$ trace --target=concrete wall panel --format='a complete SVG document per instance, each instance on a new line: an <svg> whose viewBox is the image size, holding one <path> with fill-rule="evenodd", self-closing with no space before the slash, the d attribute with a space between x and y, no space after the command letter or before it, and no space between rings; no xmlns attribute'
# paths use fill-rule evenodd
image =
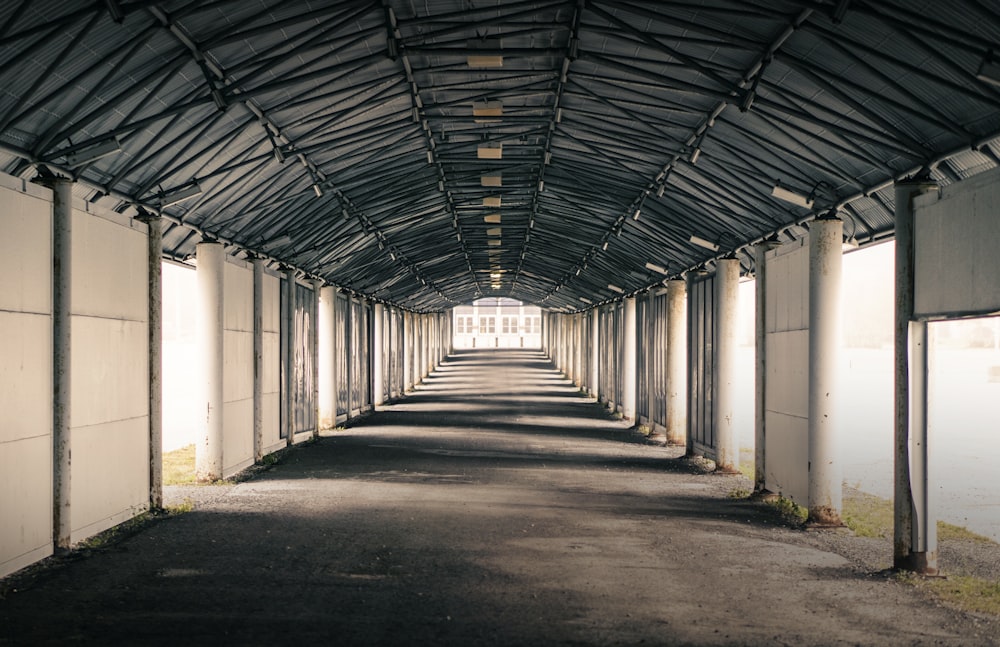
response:
<svg viewBox="0 0 1000 647"><path fill-rule="evenodd" d="M767 458L765 476L767 489L786 497L801 505L808 505L808 420L797 416L790 416L772 411L767 411L765 420L767 427Z"/></svg>
<svg viewBox="0 0 1000 647"><path fill-rule="evenodd" d="M809 334L808 329L768 334L766 343L768 351L767 374L766 409L773 411L803 418L808 417L808 348Z"/></svg>
<svg viewBox="0 0 1000 647"><path fill-rule="evenodd" d="M228 330L243 331L253 333L253 277L252 266L240 261L227 260L224 270L224 328Z"/></svg>
<svg viewBox="0 0 1000 647"><path fill-rule="evenodd" d="M253 463L253 400L251 398L229 402L225 402L223 411L224 423L223 459L224 461L223 474L226 478L236 473Z"/></svg>
<svg viewBox="0 0 1000 647"><path fill-rule="evenodd" d="M253 267L243 262L227 259L224 269L224 333L223 426L223 475L228 476L253 463L253 383L254 367L253 344Z"/></svg>
<svg viewBox="0 0 1000 647"><path fill-rule="evenodd" d="M942 189L940 196L933 192L914 201L914 310L918 317L935 318L995 313L1000 311L1000 283L996 279L1000 274L1000 256L996 252L996 241L1000 239L1000 168Z"/></svg>
<svg viewBox="0 0 1000 647"><path fill-rule="evenodd" d="M73 212L73 256L71 412L72 456L72 541L79 541L121 522L148 508L148 434L147 247L145 226L113 213L89 213L79 206Z"/></svg>
<svg viewBox="0 0 1000 647"><path fill-rule="evenodd" d="M263 347L264 362L263 377L263 446L267 452L284 446L284 441L280 437L280 295L281 279L268 271L264 276L264 303L263 314L264 324Z"/></svg>
<svg viewBox="0 0 1000 647"><path fill-rule="evenodd" d="M50 432L41 435L14 441L0 443L0 509L3 513L0 529L0 578L47 556L52 553L52 441Z"/></svg>
<svg viewBox="0 0 1000 647"><path fill-rule="evenodd" d="M809 444L808 431L809 329L809 249L807 240L799 240L767 252L766 321L766 337L765 448L765 487L803 505L808 504L808 476Z"/></svg>
<svg viewBox="0 0 1000 647"><path fill-rule="evenodd" d="M78 542L126 520L148 508L148 422L146 417L142 417L103 423L73 429L72 452L72 542Z"/></svg>
<svg viewBox="0 0 1000 647"><path fill-rule="evenodd" d="M3 234L0 238L0 258L3 258L4 270L3 279L0 283L0 311L8 311L51 314L51 279L52 269L51 246L51 196L47 199L36 195L30 195L6 188L0 182L0 222ZM8 176L0 176L0 179L13 180Z"/></svg>
<svg viewBox="0 0 1000 647"><path fill-rule="evenodd" d="M42 435L51 435L52 419L52 324L50 316L40 314L0 311L0 448L6 443Z"/></svg>
<svg viewBox="0 0 1000 647"><path fill-rule="evenodd" d="M75 315L72 319L72 393L71 397L72 417L71 424L74 428L133 418L146 417L148 413L148 389L147 324L143 321L128 321Z"/></svg>
<svg viewBox="0 0 1000 647"><path fill-rule="evenodd" d="M52 323L51 312L52 290L52 222L51 191L13 177L0 174L0 253L4 261L3 277L0 281L0 512L0 578L52 553Z"/></svg>
<svg viewBox="0 0 1000 647"><path fill-rule="evenodd" d="M145 321L147 317L147 250L145 242L146 227L140 223L133 224L126 218L113 214L94 215L75 208L73 223L73 314L137 321Z"/></svg>

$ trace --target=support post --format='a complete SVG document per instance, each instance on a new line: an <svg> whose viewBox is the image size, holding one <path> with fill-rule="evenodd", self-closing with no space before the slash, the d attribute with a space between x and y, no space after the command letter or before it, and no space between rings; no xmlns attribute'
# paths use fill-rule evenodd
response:
<svg viewBox="0 0 1000 647"><path fill-rule="evenodd" d="M149 505L152 510L162 509L163 501L162 464L162 311L162 235L160 216L143 211L135 219L147 225L148 231L147 241L148 283L148 356L149 430L148 434L149 452Z"/></svg>
<svg viewBox="0 0 1000 647"><path fill-rule="evenodd" d="M72 258L72 181L64 178L55 178L44 183L53 191L53 480L53 540L55 551L60 553L70 549L72 528L71 517L72 471L71 450L71 380Z"/></svg>
<svg viewBox="0 0 1000 647"><path fill-rule="evenodd" d="M600 352L600 325L599 308L594 308L591 312L591 346L590 350L591 354L590 379L590 396L599 399L599 374Z"/></svg>
<svg viewBox="0 0 1000 647"><path fill-rule="evenodd" d="M927 334L926 323L914 321L914 280L913 201L916 197L939 189L938 185L928 180L899 181L895 186L895 294L896 298L894 360L894 567L934 576L939 572L937 549L936 524L931 514L930 495L927 479Z"/></svg>
<svg viewBox="0 0 1000 647"><path fill-rule="evenodd" d="M312 307L312 311L316 317L311 321L312 333L312 341L311 348L312 360L311 364L312 370L311 382L313 391L312 395L314 424L313 431L314 440L320 438L320 365L319 356L320 352L318 316L320 305L320 293L324 282L319 279L313 279Z"/></svg>
<svg viewBox="0 0 1000 647"><path fill-rule="evenodd" d="M325 286L320 289L318 313L317 317L319 349L318 353L319 377L318 381L319 393L319 423L321 428L326 430L336 427L336 399L335 366L336 356L334 348L335 327L334 318L336 294L335 289L331 286Z"/></svg>
<svg viewBox="0 0 1000 647"><path fill-rule="evenodd" d="M255 256L252 260L253 270L253 360L254 364L253 401L253 450L255 463L259 464L263 462L264 398L264 295L265 263L264 259Z"/></svg>
<svg viewBox="0 0 1000 647"><path fill-rule="evenodd" d="M668 445L682 446L686 443L687 425L687 350L686 285L684 280L674 279L667 282L667 358L666 411L667 409L666 440Z"/></svg>
<svg viewBox="0 0 1000 647"><path fill-rule="evenodd" d="M403 358L403 380L402 389L404 393L412 389L411 374L412 376L412 362L413 334L412 313L405 310L402 314L403 336L403 347L401 350Z"/></svg>
<svg viewBox="0 0 1000 647"><path fill-rule="evenodd" d="M623 369L623 384L622 407L623 417L628 420L636 421L637 401L637 367L637 334L636 297L625 298L624 322Z"/></svg>
<svg viewBox="0 0 1000 647"><path fill-rule="evenodd" d="M739 473L739 443L734 422L735 378L737 344L738 291L740 264L736 258L727 258L717 261L715 284L715 339L714 360L715 400L713 404L713 420L716 444L716 470L721 473Z"/></svg>
<svg viewBox="0 0 1000 647"><path fill-rule="evenodd" d="M384 305L380 303L375 303L373 309L373 336L371 364L372 365L373 385L372 403L374 408L384 404L383 358L384 316Z"/></svg>
<svg viewBox="0 0 1000 647"><path fill-rule="evenodd" d="M842 469L837 431L837 375L841 352L841 315L840 311L842 262L843 222L836 217L823 217L810 222L809 245L809 325L808 433L809 443L808 523L814 526L841 526L842 496Z"/></svg>
<svg viewBox="0 0 1000 647"><path fill-rule="evenodd" d="M755 436L754 491L758 493L766 493L766 417L767 395L767 329L769 322L766 311L767 303L767 253L780 246L779 242L775 239L762 241L754 246L755 270L755 419L754 424Z"/></svg>
<svg viewBox="0 0 1000 647"><path fill-rule="evenodd" d="M202 369L201 374L203 390L204 416L200 439L196 447L195 471L198 482L211 482L223 478L223 440L224 316L224 281L225 257L223 245L214 241L206 241L197 244L196 249L199 301L197 330L198 348Z"/></svg>
<svg viewBox="0 0 1000 647"><path fill-rule="evenodd" d="M281 337L284 350L282 362L282 389L281 398L283 413L282 422L286 437L286 447L294 445L295 425L294 403L295 341L296 278L296 270L287 267L284 272L284 278L283 287L285 294L281 325L282 333Z"/></svg>
<svg viewBox="0 0 1000 647"><path fill-rule="evenodd" d="M346 399L345 406L347 419L352 418L352 408L354 404L354 382L356 378L354 368L354 354L358 351L354 347L354 327L356 323L354 320L354 299L353 295L347 294L346 305L344 318L345 322L344 352L346 359Z"/></svg>

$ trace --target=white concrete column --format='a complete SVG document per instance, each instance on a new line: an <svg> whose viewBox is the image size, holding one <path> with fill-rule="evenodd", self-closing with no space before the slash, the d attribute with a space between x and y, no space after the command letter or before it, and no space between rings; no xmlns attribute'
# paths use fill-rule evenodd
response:
<svg viewBox="0 0 1000 647"><path fill-rule="evenodd" d="M223 245L217 242L201 242L196 247L198 295L198 313L197 328L198 354L201 360L201 382L203 389L203 419L198 442L196 446L196 477L199 482L211 482L223 478L223 388L224 366L223 356L224 342L224 277L225 255Z"/></svg>
<svg viewBox="0 0 1000 647"><path fill-rule="evenodd" d="M664 435L656 430L655 414L656 410L655 404L656 398L655 392L657 384L657 380L665 377L657 364L660 359L659 349L662 341L658 338L659 328L657 318L656 304L657 288L651 288L646 295L646 316L639 345L646 358L645 366L646 380L646 392L639 395L646 400L647 420L649 432L648 441L662 443L665 439Z"/></svg>
<svg viewBox="0 0 1000 647"><path fill-rule="evenodd" d="M591 361L589 381L590 381L589 388L590 396L599 399L599 372L600 350L600 343L599 308L595 308L591 312L591 340L590 354Z"/></svg>
<svg viewBox="0 0 1000 647"><path fill-rule="evenodd" d="M737 361L737 335L738 291L740 266L738 259L720 259L717 263L715 282L715 332L714 365L715 395L713 420L715 431L716 453L716 469L722 473L737 473L739 466L739 443L734 422L735 384L735 372Z"/></svg>
<svg viewBox="0 0 1000 647"><path fill-rule="evenodd" d="M254 364L253 393L253 450L255 462L259 464L263 459L263 439L264 419L263 410L264 388L263 374L265 369L264 364L264 294L265 260L255 256L252 261L253 267L253 360Z"/></svg>
<svg viewBox="0 0 1000 647"><path fill-rule="evenodd" d="M666 397L666 441L668 445L685 445L687 432L687 333L686 282L681 279L674 279L667 282L667 302Z"/></svg>
<svg viewBox="0 0 1000 647"><path fill-rule="evenodd" d="M320 288L317 318L318 356L318 366L319 370L318 385L319 425L321 429L327 430L336 427L336 400L335 369L336 358L334 341L335 333L334 312L336 296L335 289L331 286L324 286Z"/></svg>
<svg viewBox="0 0 1000 647"><path fill-rule="evenodd" d="M418 365L418 369L416 377L416 382L421 383L427 374L427 350L428 340L427 317L425 314L418 314L418 321L419 341L418 350L419 358Z"/></svg>
<svg viewBox="0 0 1000 647"><path fill-rule="evenodd" d="M925 322L914 321L914 287L913 200L919 196L940 190L938 185L928 180L899 181L895 187L895 332L894 357L894 567L934 576L938 571L936 520L932 515L931 494L928 478L927 431L927 331Z"/></svg>
<svg viewBox="0 0 1000 647"><path fill-rule="evenodd" d="M284 351L282 363L282 387L281 400L284 413L282 420L283 429L286 435L286 446L294 445L295 424L294 419L294 407L295 333L296 283L296 273L294 269L289 268L284 271L284 279L282 288L285 292L284 306L281 315L281 338Z"/></svg>
<svg viewBox="0 0 1000 647"><path fill-rule="evenodd" d="M810 222L809 277L809 377L808 383L809 488L808 493L809 524L825 526L840 526L842 505L842 468L837 431L837 375L841 354L841 293L843 222L836 218L820 218Z"/></svg>
<svg viewBox="0 0 1000 647"><path fill-rule="evenodd" d="M622 412L625 419L635 421L637 408L637 333L636 300L635 296L625 299L623 361L622 367L624 380L623 384L622 405Z"/></svg>
<svg viewBox="0 0 1000 647"><path fill-rule="evenodd" d="M413 326L412 317L412 313L405 310L402 314L403 336L403 342L404 346L401 350L403 357L403 380L402 389L404 393L412 388L413 384L411 379L412 373Z"/></svg>
<svg viewBox="0 0 1000 647"><path fill-rule="evenodd" d="M312 356L313 416L315 420L315 425L313 429L313 439L319 439L321 427L320 420L320 352L318 315L320 307L320 293L323 286L323 280L313 278L312 311L315 315L311 323L312 329L312 337L311 352Z"/></svg>
<svg viewBox="0 0 1000 647"><path fill-rule="evenodd" d="M149 427L148 439L149 449L149 501L151 510L161 509L163 505L162 472L162 324L162 237L161 220L159 216L142 211L135 219L147 225L148 231L147 245L148 281L148 357Z"/></svg>
<svg viewBox="0 0 1000 647"><path fill-rule="evenodd" d="M345 313L344 317L345 323L344 352L346 359L346 400L345 404L346 418L351 419L354 405L354 382L356 378L354 368L353 356L358 351L353 347L354 343L353 329L356 324L354 317L354 306L355 300L353 295L348 294L345 303Z"/></svg>
<svg viewBox="0 0 1000 647"><path fill-rule="evenodd" d="M767 330L769 323L766 310L767 302L767 253L780 246L778 240L764 240L754 246L755 262L755 471L755 492L766 492L766 414L767 373L766 369L767 359Z"/></svg>
<svg viewBox="0 0 1000 647"><path fill-rule="evenodd" d="M57 553L70 549L72 526L71 512L72 494L71 380L72 276L72 191L73 181L63 178L56 178L42 182L53 191L53 305L53 542Z"/></svg>
<svg viewBox="0 0 1000 647"><path fill-rule="evenodd" d="M383 395L384 387L383 364L383 353L385 341L384 328L384 317L385 309L383 304L375 303L373 309L373 332L372 355L371 359L373 378L373 388L372 403L375 407L383 405L385 400Z"/></svg>

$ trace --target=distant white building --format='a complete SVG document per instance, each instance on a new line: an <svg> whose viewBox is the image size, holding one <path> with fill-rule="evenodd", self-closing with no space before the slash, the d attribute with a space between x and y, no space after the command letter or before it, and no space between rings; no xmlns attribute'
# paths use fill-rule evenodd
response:
<svg viewBox="0 0 1000 647"><path fill-rule="evenodd" d="M517 300L499 297L476 300L472 305L457 306L453 309L454 325L454 348L459 349L484 348L541 348L541 309L536 306L528 306Z"/></svg>

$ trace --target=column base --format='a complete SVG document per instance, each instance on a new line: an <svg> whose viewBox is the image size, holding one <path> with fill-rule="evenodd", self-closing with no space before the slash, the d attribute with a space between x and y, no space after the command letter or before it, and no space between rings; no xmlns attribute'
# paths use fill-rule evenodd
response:
<svg viewBox="0 0 1000 647"><path fill-rule="evenodd" d="M921 575L931 577L940 577L940 572L938 565L938 557L936 551L929 551L925 552L915 552L902 557L898 557L894 559L894 569L909 571Z"/></svg>
<svg viewBox="0 0 1000 647"><path fill-rule="evenodd" d="M807 529L828 529L843 528L845 526L838 512L832 508L825 506L809 507L808 516L805 525Z"/></svg>

